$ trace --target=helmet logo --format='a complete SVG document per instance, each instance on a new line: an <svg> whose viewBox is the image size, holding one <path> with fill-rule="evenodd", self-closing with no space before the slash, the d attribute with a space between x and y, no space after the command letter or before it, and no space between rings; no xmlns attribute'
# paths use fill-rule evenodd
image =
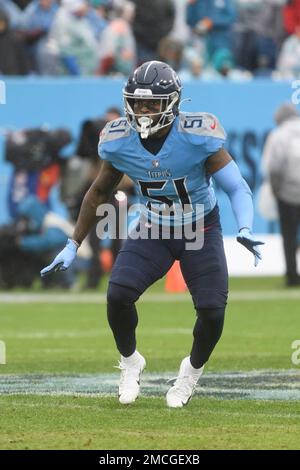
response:
<svg viewBox="0 0 300 470"><path fill-rule="evenodd" d="M138 88L134 90L134 95L137 96L135 95L142 96L152 96L152 91L149 89L140 89Z"/></svg>

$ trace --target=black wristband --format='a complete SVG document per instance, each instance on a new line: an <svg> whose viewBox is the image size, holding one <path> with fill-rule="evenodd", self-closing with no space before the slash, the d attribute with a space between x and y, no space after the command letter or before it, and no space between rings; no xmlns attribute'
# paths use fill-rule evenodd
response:
<svg viewBox="0 0 300 470"><path fill-rule="evenodd" d="M81 243L74 239L71 239L73 243L77 246L77 251L81 245Z"/></svg>

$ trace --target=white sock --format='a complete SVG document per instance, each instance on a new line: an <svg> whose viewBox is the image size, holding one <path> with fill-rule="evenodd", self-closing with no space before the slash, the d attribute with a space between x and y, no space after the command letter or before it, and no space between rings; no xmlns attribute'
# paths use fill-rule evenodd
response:
<svg viewBox="0 0 300 470"><path fill-rule="evenodd" d="M140 358L140 355L137 350L133 353L133 354L127 357L125 357L121 355L121 359L122 363L127 364L125 365L130 365L134 364L138 362Z"/></svg>
<svg viewBox="0 0 300 470"><path fill-rule="evenodd" d="M191 361L189 361L189 365L191 374L196 375L200 373L201 371L202 373L202 370L204 366L204 365L199 368L194 368L191 363Z"/></svg>

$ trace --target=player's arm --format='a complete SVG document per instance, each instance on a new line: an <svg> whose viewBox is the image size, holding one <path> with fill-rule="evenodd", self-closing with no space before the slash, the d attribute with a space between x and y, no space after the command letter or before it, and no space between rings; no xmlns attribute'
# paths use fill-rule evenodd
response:
<svg viewBox="0 0 300 470"><path fill-rule="evenodd" d="M109 162L103 161L98 175L87 192L83 200L78 219L75 228L73 236L73 240L77 242L78 245L80 245L96 222L97 218L96 213L98 206L107 202L109 199L113 190L119 183L123 177L123 173L114 168Z"/></svg>
<svg viewBox="0 0 300 470"><path fill-rule="evenodd" d="M238 167L229 154L224 148L222 148L207 159L205 166L208 174L211 175L218 184L227 194L230 200L232 208L238 227L238 232L237 241L241 243L250 251L254 254L256 267L261 256L258 246L264 243L255 240L252 233L253 219L253 204L251 191L247 183L243 178Z"/></svg>
<svg viewBox="0 0 300 470"><path fill-rule="evenodd" d="M56 257L50 265L44 268L41 272L42 277L56 271L66 270L71 264L75 258L78 248L98 219L96 213L98 206L107 202L108 201L113 190L119 183L123 175L123 173L114 168L109 162L103 160L99 173L97 177L84 197L77 222L74 231L73 238L68 240L66 246Z"/></svg>
<svg viewBox="0 0 300 470"><path fill-rule="evenodd" d="M207 173L212 176L221 188L223 190L228 194L239 230L246 228L252 231L253 219L253 209L252 194L248 185L242 176L238 167L228 152L223 148L222 148L207 159L205 164Z"/></svg>

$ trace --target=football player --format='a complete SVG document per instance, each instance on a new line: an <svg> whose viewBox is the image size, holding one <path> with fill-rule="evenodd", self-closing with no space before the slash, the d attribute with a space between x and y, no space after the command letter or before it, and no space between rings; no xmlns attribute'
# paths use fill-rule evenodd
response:
<svg viewBox="0 0 300 470"><path fill-rule="evenodd" d="M153 224L162 228L166 222L161 207L188 206L190 217L187 222L194 227L197 222L197 205L201 205L204 239L203 248L187 249L186 238L184 234L178 239L171 230L168 239L161 230L158 237L128 238L119 253L111 274L107 295L107 315L121 358L120 362L121 376L119 387L119 401L123 404L133 403L140 393L140 376L147 362L136 348L136 330L138 319L135 303L147 288L168 272L175 260L179 260L182 272L192 298L196 313L192 347L189 355L182 360L177 379L167 394L167 406L177 408L187 404L208 360L222 333L228 289L228 276L217 203L212 183L212 177L229 196L238 229L237 240L253 253L255 266L261 258L258 246L263 242L256 241L252 233L253 208L251 191L235 163L224 147L225 133L217 118L213 115L205 112L186 113L179 111L181 96L181 84L177 75L169 65L158 61L150 61L138 67L129 79L123 91L126 118L120 118L108 123L101 135L99 145L99 155L103 162L98 176L85 196L73 236L51 264L40 272L42 276L54 271L67 269L75 258L77 250L96 221L96 211L98 206L108 201L111 193L125 173L135 182L142 206L141 225L151 228ZM184 217L175 210L169 217L172 226L185 223Z"/></svg>

